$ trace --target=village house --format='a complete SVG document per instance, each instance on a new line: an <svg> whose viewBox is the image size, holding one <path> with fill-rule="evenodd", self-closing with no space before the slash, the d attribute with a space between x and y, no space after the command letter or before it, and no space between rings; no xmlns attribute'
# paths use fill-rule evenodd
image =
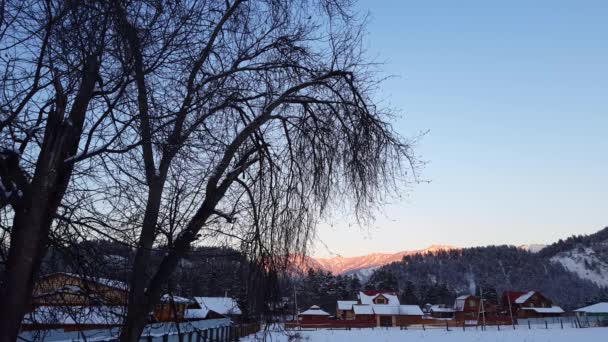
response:
<svg viewBox="0 0 608 342"><path fill-rule="evenodd" d="M565 312L560 306L554 306L552 301L541 293L537 291L517 292L519 291L505 291L502 296L503 308L515 318L525 319L530 318L535 318L556 317L560 316Z"/></svg>
<svg viewBox="0 0 608 342"><path fill-rule="evenodd" d="M419 306L415 305L402 305L394 292L386 291L365 291L358 293L358 301L338 301L337 308L337 318L344 320L375 321L376 326L400 326L417 323L422 319L423 314Z"/></svg>
<svg viewBox="0 0 608 342"><path fill-rule="evenodd" d="M433 318L436 319L453 319L455 311L452 307L448 307L447 305L443 304L438 304L434 305L430 305L428 308L428 315Z"/></svg>
<svg viewBox="0 0 608 342"><path fill-rule="evenodd" d="M119 281L96 277L91 277L70 273L59 272L40 277L34 285L32 307L61 305L76 306L122 305L126 304L128 293L128 287L126 283Z"/></svg>
<svg viewBox="0 0 608 342"><path fill-rule="evenodd" d="M228 317L235 321L239 319L242 313L237 301L233 298L229 297L194 297L194 301L188 304L185 314L185 318L188 320L197 320Z"/></svg>
<svg viewBox="0 0 608 342"><path fill-rule="evenodd" d="M40 277L34 286L33 297L29 311L24 317L23 322L24 330L41 329L62 329L69 331L109 328L121 325L126 313L126 306L128 295L128 287L127 283L115 280L71 273L59 272ZM194 301L182 297L167 295L162 296L159 304L155 306L148 319L152 322L172 322L185 320L187 307Z"/></svg>
<svg viewBox="0 0 608 342"><path fill-rule="evenodd" d="M179 322L185 320L185 313L187 308L193 301L187 298L166 294L161 297L160 304L156 304L153 314L154 319L159 322L168 322L175 321Z"/></svg>
<svg viewBox="0 0 608 342"><path fill-rule="evenodd" d="M299 320L303 323L322 323L329 320L330 314L323 310L317 305L313 305L307 310L298 314Z"/></svg>
<svg viewBox="0 0 608 342"><path fill-rule="evenodd" d="M577 317L589 318L593 318L595 320L608 321L608 302L602 302L574 310Z"/></svg>
<svg viewBox="0 0 608 342"><path fill-rule="evenodd" d="M455 319L459 321L470 322L474 321L477 322L481 311L481 298L477 296L471 295L463 295L456 298L453 308L454 314Z"/></svg>

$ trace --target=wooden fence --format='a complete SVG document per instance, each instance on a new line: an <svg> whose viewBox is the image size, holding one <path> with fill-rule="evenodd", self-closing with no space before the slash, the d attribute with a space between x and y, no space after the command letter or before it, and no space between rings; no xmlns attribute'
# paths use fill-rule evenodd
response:
<svg viewBox="0 0 608 342"><path fill-rule="evenodd" d="M258 332L260 329L260 324L243 324L239 325L223 326L179 333L155 334L141 337L140 341L145 342L171 342L175 341L182 342L224 342L237 341L242 337Z"/></svg>

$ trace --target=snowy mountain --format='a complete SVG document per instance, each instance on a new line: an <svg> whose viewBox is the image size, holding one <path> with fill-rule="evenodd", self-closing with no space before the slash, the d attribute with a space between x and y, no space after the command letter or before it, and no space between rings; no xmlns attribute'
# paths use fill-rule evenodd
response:
<svg viewBox="0 0 608 342"><path fill-rule="evenodd" d="M565 240L561 240L543 249L539 254L562 266L569 271L577 274L580 278L588 280L600 286L608 287L608 227L593 234L589 235L573 236Z"/></svg>
<svg viewBox="0 0 608 342"><path fill-rule="evenodd" d="M433 252L450 250L459 248L450 246L440 245L434 245L425 249L409 251L403 251L395 253L375 253L361 256L349 257L338 256L327 258L315 258L310 261L309 266L315 268L332 272L334 275L343 274L357 274L360 279L369 277L373 271L379 267L390 263L400 261L405 255L424 254Z"/></svg>
<svg viewBox="0 0 608 342"><path fill-rule="evenodd" d="M525 245L520 245L519 248L527 251L533 253L537 253L547 246L548 245L542 244L523 244Z"/></svg>

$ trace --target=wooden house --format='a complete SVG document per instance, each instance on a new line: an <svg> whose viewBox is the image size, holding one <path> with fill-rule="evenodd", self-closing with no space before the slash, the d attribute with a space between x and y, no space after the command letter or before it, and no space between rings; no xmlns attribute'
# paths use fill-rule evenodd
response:
<svg viewBox="0 0 608 342"><path fill-rule="evenodd" d="M303 323L315 323L319 322L320 323L329 320L330 314L323 310L317 305L314 305L305 311L298 314L299 320Z"/></svg>
<svg viewBox="0 0 608 342"><path fill-rule="evenodd" d="M186 311L188 305L192 303L193 301L187 298L166 294L161 297L160 303L155 306L153 314L154 319L159 322L179 322L184 320Z"/></svg>
<svg viewBox="0 0 608 342"><path fill-rule="evenodd" d="M503 309L507 310L513 317L522 319L531 318L556 317L560 316L565 312L561 307L553 305L552 301L541 293L537 291L518 292L516 291L505 291L502 297L503 305Z"/></svg>
<svg viewBox="0 0 608 342"><path fill-rule="evenodd" d="M608 302L602 302L574 310L574 313L579 317L585 317L587 318L592 317L599 320L604 320L602 321L608 320Z"/></svg>
<svg viewBox="0 0 608 342"><path fill-rule="evenodd" d="M454 309L454 316L456 320L465 322L470 321L477 321L479 317L481 310L481 298L477 296L471 295L463 295L456 298L453 309Z"/></svg>
<svg viewBox="0 0 608 342"><path fill-rule="evenodd" d="M34 285L32 307L45 306L52 306L63 305L73 306L126 305L128 294L128 287L126 283L119 281L104 278L92 277L69 273L60 272L47 275L39 278Z"/></svg>
<svg viewBox="0 0 608 342"><path fill-rule="evenodd" d="M185 318L188 320L197 320L217 318L223 318L227 317L233 320L238 320L242 314L242 313L237 301L233 298L229 297L194 297L194 301L187 304L187 307L185 313Z"/></svg>
<svg viewBox="0 0 608 342"><path fill-rule="evenodd" d="M433 318L438 319L453 319L455 311L452 307L448 307L447 305L443 304L439 304L435 305L431 305L428 309L428 315Z"/></svg>
<svg viewBox="0 0 608 342"><path fill-rule="evenodd" d="M359 322L374 322L376 326L401 326L418 323L421 321L423 314L419 306L415 305L402 305L400 302L396 293L388 291L365 291L358 293L358 301L338 301L337 312L337 318L344 320L355 320Z"/></svg>

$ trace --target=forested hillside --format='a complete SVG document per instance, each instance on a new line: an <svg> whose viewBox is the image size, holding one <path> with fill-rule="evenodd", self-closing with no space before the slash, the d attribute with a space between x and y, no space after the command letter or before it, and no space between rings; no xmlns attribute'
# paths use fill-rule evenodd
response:
<svg viewBox="0 0 608 342"><path fill-rule="evenodd" d="M478 293L479 286L498 295L505 290L538 290L550 297L558 304L568 309L583 305L606 296L606 291L590 281L579 278L576 274L569 272L558 263L553 262L543 254L532 253L513 246L490 246L458 250L444 251L422 255L405 256L402 261L383 266L374 272L367 286L378 288L396 287L402 296L421 303L429 298L429 292L448 304L456 296L461 294Z"/></svg>

